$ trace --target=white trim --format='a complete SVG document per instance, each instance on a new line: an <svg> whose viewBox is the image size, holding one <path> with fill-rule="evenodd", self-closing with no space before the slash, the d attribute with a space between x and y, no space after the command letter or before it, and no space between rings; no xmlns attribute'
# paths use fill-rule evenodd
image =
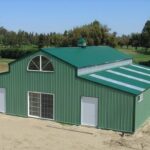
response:
<svg viewBox="0 0 150 150"><path fill-rule="evenodd" d="M132 63L132 59L128 59L128 60L117 61L112 63L110 63L99 65L82 68L79 68L77 71L78 76L92 73L99 71L100 71L113 68L115 67L119 67L124 65L128 65Z"/></svg>
<svg viewBox="0 0 150 150"><path fill-rule="evenodd" d="M42 56L40 54L40 71L43 71L41 70L42 68Z"/></svg>
<svg viewBox="0 0 150 150"><path fill-rule="evenodd" d="M42 102L41 99L42 96L41 95L44 93L40 93L40 116L41 118L42 112L42 108L41 105L42 107L41 102Z"/></svg>
<svg viewBox="0 0 150 150"><path fill-rule="evenodd" d="M144 96L143 93L137 96L138 103L139 103L144 100ZM138 97L140 97L139 101L138 98Z"/></svg>
<svg viewBox="0 0 150 150"><path fill-rule="evenodd" d="M149 76L150 78L150 74L139 71L128 68L124 67L120 67L120 68L128 71L133 72L147 76Z"/></svg>
<svg viewBox="0 0 150 150"><path fill-rule="evenodd" d="M132 89L139 91L143 91L146 89L139 87L129 84L122 82L112 79L98 75L94 74L91 74L90 76L98 79L105 80L105 81L113 83L119 85Z"/></svg>
<svg viewBox="0 0 150 150"><path fill-rule="evenodd" d="M3 97L4 95L3 99L4 97L3 102L3 111L0 112L1 113L6 113L6 88L1 88L0 89L2 89L2 90L4 93Z"/></svg>
<svg viewBox="0 0 150 150"><path fill-rule="evenodd" d="M97 100L100 100L96 97L81 96L80 102L81 108L80 107L81 111L80 116L80 121L81 125L83 125L97 127L98 123L98 108L99 110L98 105L99 101ZM92 120L89 118L88 117L88 122L85 122L84 119L84 114L83 116L84 113L83 108L83 104L86 104L83 102L90 102L91 104L91 102L95 104L96 108L95 106L95 114L94 119L96 119L91 121L95 121L91 123L90 121ZM86 114L90 112L88 111L91 111L91 109L88 109ZM93 120L93 117L92 118Z"/></svg>
<svg viewBox="0 0 150 150"><path fill-rule="evenodd" d="M47 60L48 58L51 63L53 62L46 56L44 55L37 55L33 57L32 58L28 63L27 67L27 71L36 72L54 72L54 70L52 71L46 71L42 70L42 62L41 64L42 60L41 62L42 58L41 60L42 56L47 58ZM40 70L33 70L29 69L29 65L34 58L35 58L39 56L40 58ZM52 66L53 66L53 65L52 64Z"/></svg>
<svg viewBox="0 0 150 150"><path fill-rule="evenodd" d="M112 73L116 75L122 76L128 78L142 82L149 84L150 84L150 81L143 79L139 78L129 75L123 73L117 72L119 71L107 70L107 72Z"/></svg>
<svg viewBox="0 0 150 150"><path fill-rule="evenodd" d="M134 67L135 67L146 70L150 71L150 69L149 68L145 68L145 67L132 64L130 65Z"/></svg>
<svg viewBox="0 0 150 150"><path fill-rule="evenodd" d="M27 94L27 102L28 108L27 113L28 111L28 117L36 118L41 119L51 120L55 120L55 94L51 93L40 92L34 91L28 91ZM41 104L41 94L46 94L54 96L53 97L53 118L52 119L50 118L45 118L36 116L32 115L30 115L29 108L29 93L36 93L40 94L40 106ZM40 115L41 117L41 105L40 107Z"/></svg>

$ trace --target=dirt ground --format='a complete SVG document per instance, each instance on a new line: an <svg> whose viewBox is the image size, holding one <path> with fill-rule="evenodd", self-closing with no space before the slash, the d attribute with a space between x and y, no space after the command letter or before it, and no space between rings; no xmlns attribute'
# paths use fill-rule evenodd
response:
<svg viewBox="0 0 150 150"><path fill-rule="evenodd" d="M0 114L0 150L150 150L150 121L147 122L145 126L138 131L133 135L127 135L127 134L122 137L120 133L87 127L77 126L66 125L54 122L55 121L42 120L30 118L24 118Z"/></svg>

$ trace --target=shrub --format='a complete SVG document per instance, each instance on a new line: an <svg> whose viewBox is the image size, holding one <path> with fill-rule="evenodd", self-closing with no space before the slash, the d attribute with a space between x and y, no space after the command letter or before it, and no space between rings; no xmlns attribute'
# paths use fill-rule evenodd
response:
<svg viewBox="0 0 150 150"><path fill-rule="evenodd" d="M139 64L144 65L150 67L150 61L142 61L144 62L139 62Z"/></svg>
<svg viewBox="0 0 150 150"><path fill-rule="evenodd" d="M24 50L14 49L10 48L12 49L5 49L0 51L0 54L1 58L8 58L13 59L17 59L25 55L33 52L33 50Z"/></svg>

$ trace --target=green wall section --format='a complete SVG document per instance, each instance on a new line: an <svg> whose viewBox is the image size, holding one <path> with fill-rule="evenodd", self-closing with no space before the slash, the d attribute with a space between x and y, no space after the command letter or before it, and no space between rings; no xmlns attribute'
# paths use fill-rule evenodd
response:
<svg viewBox="0 0 150 150"><path fill-rule="evenodd" d="M117 92L117 93L114 91L108 91L110 92L103 93L101 98L100 101L100 111L99 113L101 118L100 119L99 123L101 128L116 130L120 130L126 132L132 132L133 130L133 121L134 115L133 117L134 111L134 104L133 97L129 96L131 95L124 94Z"/></svg>
<svg viewBox="0 0 150 150"><path fill-rule="evenodd" d="M149 89L143 93L143 101L139 102L138 101L136 97L136 101L135 106L136 104L135 111L135 129L139 128L144 122L144 121L150 117L150 89Z"/></svg>
<svg viewBox="0 0 150 150"><path fill-rule="evenodd" d="M99 100L98 105L99 110L98 111L98 128L112 129L115 130L128 132L132 132L133 128L133 110L134 96L130 94L120 91L101 85L76 77L76 69L69 64L65 63L58 59L47 54L42 52L39 52L31 56L28 56L10 65L10 73L5 73L0 75L0 88L6 88L6 113L9 114L27 117L28 104L27 103L27 91L33 91L51 93L55 94L55 120L59 122L80 125L81 101L81 96L98 97ZM28 63L34 56L40 54L48 56L51 60L54 67L54 72L50 73L37 72L33 72L27 71L27 67Z"/></svg>

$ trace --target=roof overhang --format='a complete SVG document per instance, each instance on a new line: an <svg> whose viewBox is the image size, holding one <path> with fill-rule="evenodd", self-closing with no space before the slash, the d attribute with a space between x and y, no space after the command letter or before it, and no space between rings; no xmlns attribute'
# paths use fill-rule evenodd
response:
<svg viewBox="0 0 150 150"><path fill-rule="evenodd" d="M136 95L138 95L150 88L150 68L143 66L132 64L128 64L130 65L126 65L114 68L110 68L105 70L91 73L85 75L81 75L80 77L94 82L100 84L114 88L120 90Z"/></svg>

